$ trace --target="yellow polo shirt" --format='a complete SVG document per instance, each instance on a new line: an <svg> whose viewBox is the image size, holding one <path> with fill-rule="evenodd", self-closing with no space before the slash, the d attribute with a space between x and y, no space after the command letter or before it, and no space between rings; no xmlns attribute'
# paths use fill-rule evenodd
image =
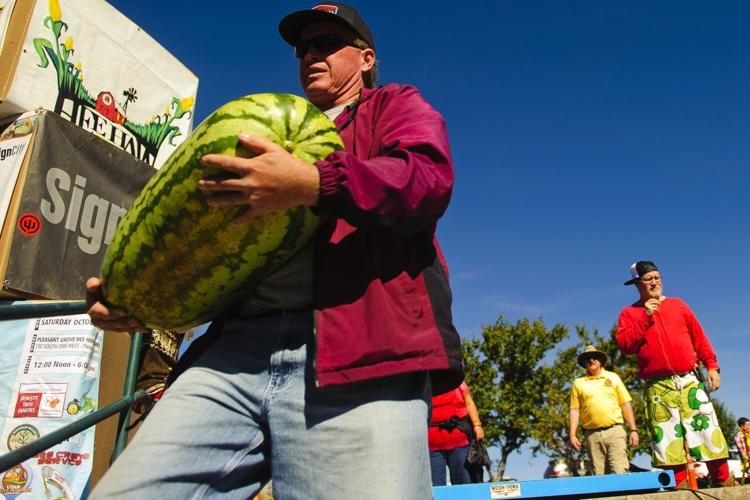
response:
<svg viewBox="0 0 750 500"><path fill-rule="evenodd" d="M633 400L620 378L616 373L602 369L600 375L595 377L589 375L575 379L572 385L570 407L580 410L580 420L584 429L596 429L624 423L621 405Z"/></svg>

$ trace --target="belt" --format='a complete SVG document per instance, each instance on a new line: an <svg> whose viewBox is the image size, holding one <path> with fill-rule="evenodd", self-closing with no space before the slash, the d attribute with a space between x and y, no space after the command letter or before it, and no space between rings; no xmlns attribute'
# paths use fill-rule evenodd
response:
<svg viewBox="0 0 750 500"><path fill-rule="evenodd" d="M688 371L690 372L678 373L668 375L653 377L646 379L645 378L646 382L653 382L672 379L675 377L683 377L689 375L694 375L696 374L692 371Z"/></svg>
<svg viewBox="0 0 750 500"><path fill-rule="evenodd" d="M607 430L616 426L620 426L623 424L613 424L609 426L608 426L591 429L584 429L585 432L589 432L591 433L596 432L603 431Z"/></svg>

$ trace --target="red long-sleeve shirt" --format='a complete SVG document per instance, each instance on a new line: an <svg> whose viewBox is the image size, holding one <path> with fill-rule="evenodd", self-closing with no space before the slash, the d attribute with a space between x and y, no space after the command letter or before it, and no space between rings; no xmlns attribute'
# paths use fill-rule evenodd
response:
<svg viewBox="0 0 750 500"><path fill-rule="evenodd" d="M668 376L689 372L700 359L708 369L718 368L716 355L703 329L695 316L686 303L678 298L664 298L658 311L648 317L644 306L635 304L624 308L620 314L617 326L616 340L622 352L626 354L637 354L640 377L645 379Z"/></svg>

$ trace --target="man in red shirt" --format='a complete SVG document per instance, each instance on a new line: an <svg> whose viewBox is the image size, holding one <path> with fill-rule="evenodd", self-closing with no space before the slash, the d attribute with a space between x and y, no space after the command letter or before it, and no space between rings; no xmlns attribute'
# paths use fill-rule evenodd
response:
<svg viewBox="0 0 750 500"><path fill-rule="evenodd" d="M673 470L678 487L686 484L686 448L695 461L705 461L713 482L723 485L733 483L727 464L728 448L706 388L717 391L720 384L719 367L715 353L702 327L686 303L678 298L664 297L661 277L657 267L652 261L638 261L630 266L631 277L624 285L634 284L639 294L639 300L622 310L618 319L616 340L623 354L637 354L640 377L646 381L646 410L652 442L652 466ZM700 382L694 371L699 360L708 370L707 382Z"/></svg>

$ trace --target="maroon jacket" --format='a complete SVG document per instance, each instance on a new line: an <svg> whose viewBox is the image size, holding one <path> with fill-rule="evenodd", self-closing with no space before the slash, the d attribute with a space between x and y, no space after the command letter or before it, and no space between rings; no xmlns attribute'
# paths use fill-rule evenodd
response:
<svg viewBox="0 0 750 500"><path fill-rule="evenodd" d="M433 370L433 385L440 390L456 387L463 379L460 339L452 323L451 296L446 266L434 235L437 221L447 208L453 187L454 175L444 119L422 97L414 87L390 84L374 90L364 89L357 104L344 110L335 121L345 145L345 151L333 153L317 164L321 184L318 210L322 220L316 243L314 294L317 345L316 380L319 386L347 383L408 372Z"/></svg>
<svg viewBox="0 0 750 500"><path fill-rule="evenodd" d="M460 338L452 323L451 295L445 263L434 236L437 219L443 214L449 202L454 177L444 120L413 87L390 84L376 90L364 89L357 105L344 111L335 121L345 145L345 151L337 152L316 163L321 183L318 211L322 223L317 234L314 276L314 305L316 321L316 383L321 386L349 383L408 372L431 371L433 392L442 393L457 387L463 379ZM222 332L222 321L214 321L208 332L195 341L170 373L167 386L198 358Z"/></svg>

